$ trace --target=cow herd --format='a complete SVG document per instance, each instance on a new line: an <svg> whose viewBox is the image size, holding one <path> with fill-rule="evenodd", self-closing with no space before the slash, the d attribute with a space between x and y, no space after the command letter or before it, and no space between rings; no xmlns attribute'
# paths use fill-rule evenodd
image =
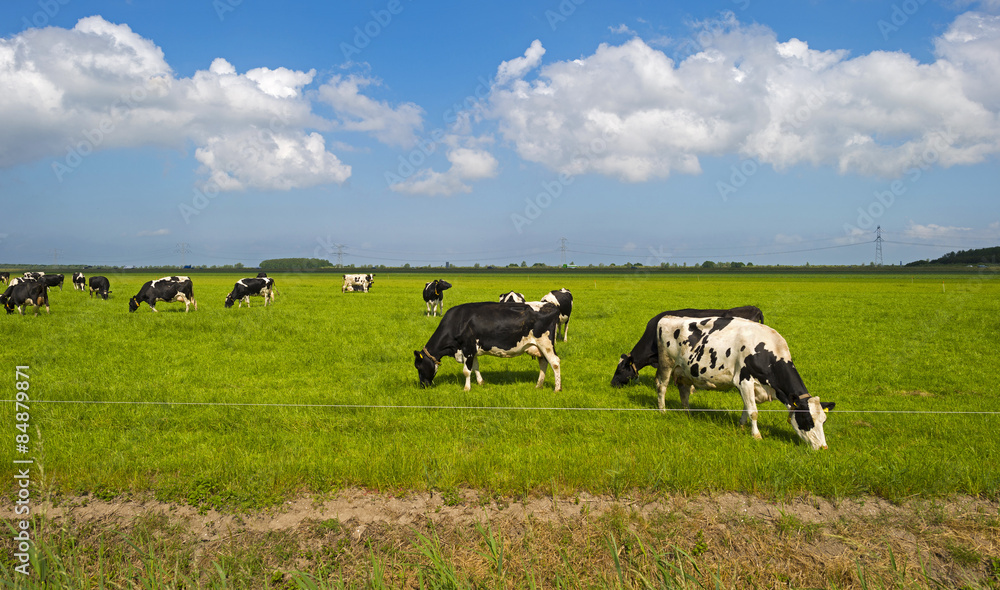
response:
<svg viewBox="0 0 1000 590"><path fill-rule="evenodd" d="M788 409L788 421L797 435L815 450L827 448L823 425L835 402L824 402L809 394L792 361L787 343L775 330L763 324L763 312L753 305L728 309L682 309L662 312L649 320L639 340L630 352L621 355L610 384L617 389L637 379L639 370L647 366L655 367L659 411L665 412L665 394L669 383L676 383L683 408L688 409L692 390L739 390L743 404L740 425L750 424L751 436L760 440L757 404L778 399ZM540 301L528 302L523 294L512 291L501 295L498 302L464 303L448 310L423 348L412 352L421 387L431 386L443 359L452 356L462 367L465 391L470 391L472 375L482 385L478 357L485 355L507 358L527 354L539 360L539 376L535 387L542 387L548 367L552 367L556 392L562 389L561 361L554 350L560 328L565 343L574 299L569 291L561 288L542 297ZM444 290L452 286L444 281L431 281L423 288L430 315L432 302L439 308Z"/></svg>
<svg viewBox="0 0 1000 590"><path fill-rule="evenodd" d="M787 343L775 330L763 324L763 313L754 305L728 309L681 309L663 312L650 319L633 350L620 356L610 383L616 389L636 380L642 367L654 366L659 411L665 412L665 394L669 383L675 383L685 410L692 390L738 390L744 403L740 424L749 422L752 436L759 439L757 403L778 400L788 409L788 421L797 435L814 449L827 449L823 425L834 404L810 395L792 361ZM454 358L462 367L465 391L470 391L472 375L482 385L478 358L483 355L509 358L526 354L538 360L539 372L536 388L543 386L549 366L553 371L555 391L562 391L561 361L554 348L560 334L566 343L574 298L566 288L549 292L537 301L527 301L523 294L512 291L502 294L497 302L462 303L447 310L422 349L412 351L420 385L431 386L444 357ZM64 275L29 272L13 279L2 271L0 282L9 283L0 300L8 314L32 306L37 316L42 305L49 313L48 288L62 287ZM197 304L189 276L172 276L146 282L129 301L129 312L135 312L144 302L155 312L157 302L183 302L186 312ZM261 271L257 277L240 279L225 299L225 307L250 305L250 296L262 296L265 307L275 299L274 280ZM440 278L424 285L425 316L437 316L443 308L444 291L453 286ZM72 287L83 292L89 284L90 294L107 300L111 285L105 276L93 276L87 283L82 273L73 273ZM344 275L342 292L370 292L374 275Z"/></svg>

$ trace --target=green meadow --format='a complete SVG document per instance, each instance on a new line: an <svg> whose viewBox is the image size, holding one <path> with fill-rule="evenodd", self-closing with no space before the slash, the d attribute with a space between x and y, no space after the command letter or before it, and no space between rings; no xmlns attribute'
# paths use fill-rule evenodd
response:
<svg viewBox="0 0 1000 590"><path fill-rule="evenodd" d="M492 300L512 289L536 300L552 289L569 288L575 297L568 341L556 344L563 371L563 392L554 392L551 369L541 390L534 387L538 364L529 357L480 360L485 384L464 393L460 365L446 358L432 388L420 389L411 353L424 345L440 319L425 316L421 288L435 273L377 274L371 293L340 293L340 275L273 273L279 293L273 306L224 309L223 300L240 274L192 274L198 310L185 314L179 303L128 313L128 300L152 274L110 275L113 293L107 303L66 288L50 292L51 315L0 317L3 399L14 399L15 366L29 366L30 442L27 456L16 453L13 402L3 403L8 444L0 445L3 463L28 456L37 462L49 493L112 498L136 494L218 508L262 508L303 493L323 494L353 486L387 491L476 489L503 495L597 493L738 491L775 498L811 493L836 499L871 494L894 500L961 493L996 498L1000 487L1000 392L994 370L1000 336L1000 282L992 273L949 274L592 274L566 273L450 274L444 309L466 302ZM798 440L777 403L761 404L761 442L738 425L741 403L737 392L695 392L690 415L681 411L674 386L667 393L667 414L657 413L652 369L644 369L637 384L617 390L608 385L619 355L631 349L649 318L663 310L690 307L730 307L749 304L762 308L766 322L784 336L810 393L838 404L826 423L827 451L814 452Z"/></svg>

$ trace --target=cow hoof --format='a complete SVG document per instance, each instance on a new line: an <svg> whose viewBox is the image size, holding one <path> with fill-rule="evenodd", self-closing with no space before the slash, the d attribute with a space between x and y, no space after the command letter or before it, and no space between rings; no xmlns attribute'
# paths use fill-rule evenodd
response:
<svg viewBox="0 0 1000 590"><path fill-rule="evenodd" d="M753 435L754 439L758 440L762 440L762 437L760 433L754 433Z"/></svg>

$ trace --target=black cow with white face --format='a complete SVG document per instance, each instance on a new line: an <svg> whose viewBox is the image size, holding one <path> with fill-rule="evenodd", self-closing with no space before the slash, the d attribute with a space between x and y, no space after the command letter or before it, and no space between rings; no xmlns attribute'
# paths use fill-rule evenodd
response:
<svg viewBox="0 0 1000 590"><path fill-rule="evenodd" d="M526 299L524 295L520 293L512 291L508 292L500 295L499 302L504 303L526 303Z"/></svg>
<svg viewBox="0 0 1000 590"><path fill-rule="evenodd" d="M543 297L541 301L546 303L550 303L557 306L560 310L559 325L563 332L563 341L568 340L568 324L573 305L573 298L571 292L564 288L557 291L552 291Z"/></svg>
<svg viewBox="0 0 1000 590"><path fill-rule="evenodd" d="M64 279L64 274L49 274L41 276L38 280L44 283L48 287L59 287L60 291L62 290Z"/></svg>
<svg viewBox="0 0 1000 590"><path fill-rule="evenodd" d="M827 448L823 425L828 411L834 408L835 402L826 403L809 394L793 363L786 341L772 328L743 318L723 317L698 318L665 316L657 322L658 362L656 381L659 409L665 412L665 392L673 376L677 381L682 404L686 409L692 389L739 390L743 401L743 412L739 423L744 424L749 420L754 438L761 439L757 424L758 414L756 404L776 399L786 406L790 423L797 434L815 450Z"/></svg>
<svg viewBox="0 0 1000 590"><path fill-rule="evenodd" d="M110 284L108 279L103 276L94 276L89 279L89 296L92 298L95 292L106 301L110 292Z"/></svg>
<svg viewBox="0 0 1000 590"><path fill-rule="evenodd" d="M8 283L10 279L10 273L8 272L0 272L0 283Z"/></svg>
<svg viewBox="0 0 1000 590"><path fill-rule="evenodd" d="M642 335L630 353L622 354L611 381L612 387L621 387L638 378L638 371L647 366L658 367L658 348L656 334L657 323L666 316L703 318L708 317L738 317L761 323L763 322L763 312L755 306L743 306L729 309L685 309L665 311L655 316L649 320Z"/></svg>
<svg viewBox="0 0 1000 590"><path fill-rule="evenodd" d="M441 311L443 306L443 297L444 291L452 287L451 284L443 280L435 280L425 284L423 291L423 296L427 309L424 315L437 316L439 311Z"/></svg>
<svg viewBox="0 0 1000 590"><path fill-rule="evenodd" d="M86 291L86 280L84 274L81 272L74 272L72 276L72 281L74 290Z"/></svg>
<svg viewBox="0 0 1000 590"><path fill-rule="evenodd" d="M0 303L8 314L12 314L16 307L20 315L24 315L24 306L31 305L34 309L34 316L39 315L39 307L44 304L46 313L50 313L47 291L47 286L43 282L30 279L14 279L0 297Z"/></svg>
<svg viewBox="0 0 1000 590"><path fill-rule="evenodd" d="M129 312L135 312L143 301L147 304L156 313L155 303L159 301L170 302L180 301L185 303L185 312L187 312L192 304L197 311L197 303L193 295L192 280L186 276L172 276L146 282L141 288L139 292L129 300Z"/></svg>
<svg viewBox="0 0 1000 590"><path fill-rule="evenodd" d="M471 390L471 376L474 372L478 384L484 383L479 369L478 356L483 355L511 358L526 353L537 358L539 363L539 376L536 387L543 386L547 366L552 365L555 381L555 391L561 391L560 360L555 351L554 345L558 319L558 308L546 305L538 312L529 305L482 302L457 305L446 312L437 328L422 350L413 351L420 384L425 387L431 385L444 357L452 357L462 365L466 391Z"/></svg>
<svg viewBox="0 0 1000 590"><path fill-rule="evenodd" d="M273 303L274 297L274 280L270 278L264 278L245 278L236 282L233 289L227 296L224 304L225 308L231 308L234 302L238 302L238 307L241 307L244 302L250 307L250 296L261 296L264 300L264 306L266 307L269 301Z"/></svg>

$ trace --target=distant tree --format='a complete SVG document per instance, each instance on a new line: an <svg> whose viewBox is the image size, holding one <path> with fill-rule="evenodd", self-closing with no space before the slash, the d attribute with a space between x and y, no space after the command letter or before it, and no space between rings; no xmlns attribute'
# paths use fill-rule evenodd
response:
<svg viewBox="0 0 1000 590"><path fill-rule="evenodd" d="M543 267L547 266L545 264L540 262L537 262L532 264L532 267Z"/></svg>
<svg viewBox="0 0 1000 590"><path fill-rule="evenodd" d="M701 264L702 269L703 268L709 268L707 269L715 268L716 264L712 261L706 261Z"/></svg>
<svg viewBox="0 0 1000 590"><path fill-rule="evenodd" d="M527 265L526 261L522 261L520 265L521 268L526 268L527 266Z"/></svg>
<svg viewBox="0 0 1000 590"><path fill-rule="evenodd" d="M332 266L331 261L315 258L281 258L277 259L270 259L262 261L258 266L263 270L305 269L328 267Z"/></svg>
<svg viewBox="0 0 1000 590"><path fill-rule="evenodd" d="M412 266L408 263L405 263L403 266L403 268L408 269Z"/></svg>
<svg viewBox="0 0 1000 590"><path fill-rule="evenodd" d="M239 262L234 265L234 268L239 269L243 269L244 267L243 263Z"/></svg>

